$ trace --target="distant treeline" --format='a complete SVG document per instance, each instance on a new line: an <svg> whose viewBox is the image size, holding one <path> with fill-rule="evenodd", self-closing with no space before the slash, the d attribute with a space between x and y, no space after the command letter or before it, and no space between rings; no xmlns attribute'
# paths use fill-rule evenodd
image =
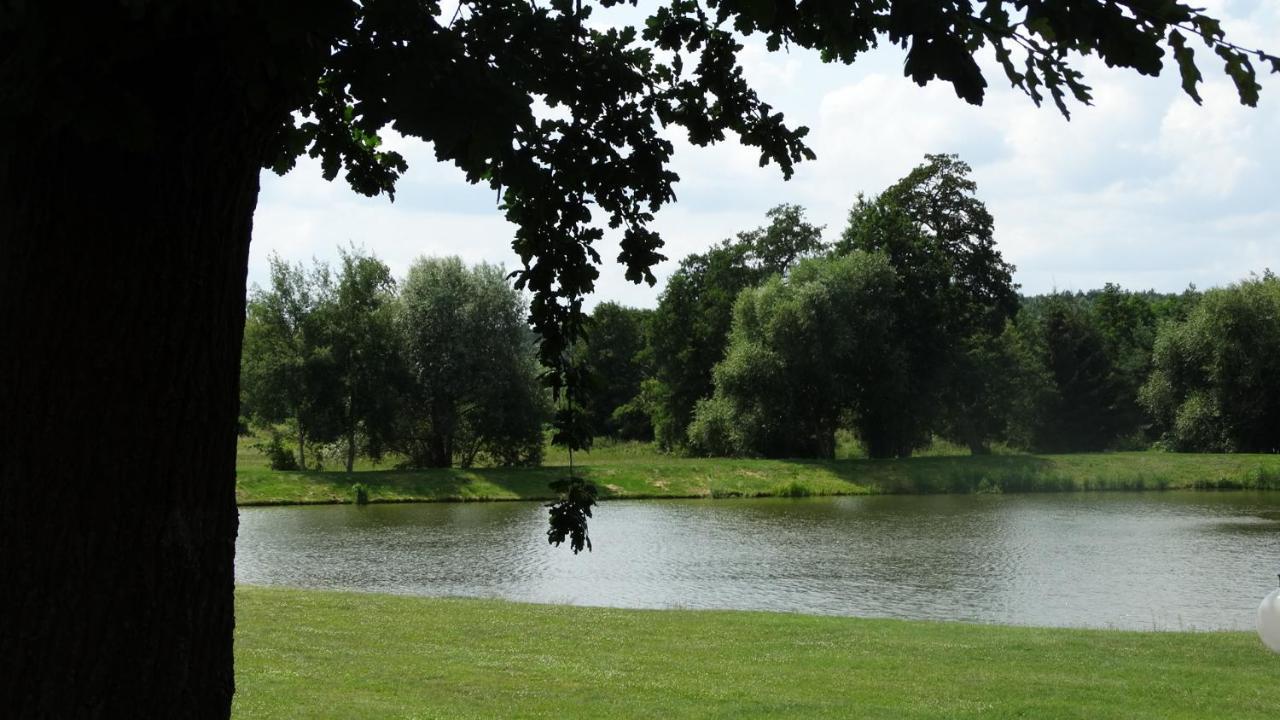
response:
<svg viewBox="0 0 1280 720"><path fill-rule="evenodd" d="M767 224L681 260L652 311L601 303L573 352L570 394L559 399L559 424L578 436L594 434L627 440L654 440L664 450L688 454L832 458L839 430L854 433L870 457L906 457L940 437L985 454L995 445L1043 453L1152 448L1205 452L1275 452L1280 449L1280 281L1269 270L1226 288L1170 294L1128 291L1110 283L1100 290L1022 297L993 239L994 220L976 194L969 167L953 155L929 155L921 166L874 198L858 197L839 239L828 243L798 205L780 205L767 212ZM242 404L246 420L269 430L273 466L315 466L318 448L341 447L349 469L358 452L377 459L389 451L409 466L537 463L553 401L541 386L522 299L494 266L465 267L458 259L421 259L398 286L383 263L350 250L335 273L320 264L308 271L273 258L271 288L255 290L250 300L245 339Z"/></svg>
<svg viewBox="0 0 1280 720"><path fill-rule="evenodd" d="M828 245L798 206L782 205L768 212L768 224L682 260L653 311L598 305L579 359L593 382L580 397L594 426L614 438L655 439L664 448L697 454L781 457L831 457L838 429L851 430L871 457L907 456L939 436L985 454L995 443L1031 451L1064 452L1150 448L1207 452L1274 452L1280 449L1280 282L1270 271L1227 288L1171 294L1127 291L1113 284L1090 292L1020 297L1009 266L994 247L992 217L977 197L968 166L953 156L928 156L925 163L875 198L859 197L838 240Z"/></svg>

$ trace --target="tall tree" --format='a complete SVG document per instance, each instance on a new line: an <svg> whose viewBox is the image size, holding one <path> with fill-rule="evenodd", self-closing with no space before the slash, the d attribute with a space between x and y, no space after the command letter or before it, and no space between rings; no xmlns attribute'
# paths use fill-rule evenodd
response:
<svg viewBox="0 0 1280 720"><path fill-rule="evenodd" d="M1032 447L1040 451L1059 452L1098 451L1108 448L1117 436L1120 419L1117 408L1121 390L1117 387L1115 370L1102 335L1081 298L1067 294L1058 294L1049 297L1022 321L1027 324L1051 383L1033 438Z"/></svg>
<svg viewBox="0 0 1280 720"><path fill-rule="evenodd" d="M691 255L681 260L662 292L652 322L652 340L655 378L660 385L650 392L656 400L653 421L655 436L659 446L669 450L683 444L697 400L710 396L713 390L712 369L722 359L731 324L734 302L741 291L756 285L761 280L761 273L750 264L748 248L741 244L725 241L704 253Z"/></svg>
<svg viewBox="0 0 1280 720"><path fill-rule="evenodd" d="M389 434L399 378L399 350L393 326L394 281L387 266L375 258L344 248L336 277L326 265L317 264L310 270L270 257L270 287L251 291L248 305L241 365L242 413L275 431L274 424L291 423L300 467L307 468L307 443L342 441L346 446L344 464L350 473L359 447L375 458L380 456ZM311 453L318 467L319 453Z"/></svg>
<svg viewBox="0 0 1280 720"><path fill-rule="evenodd" d="M336 389L333 399L337 406L334 410L339 433L346 446L345 465L347 472L352 472L358 448L375 459L380 457L391 435L401 377L400 348L395 328L395 282L387 265L371 255L364 255L353 248L341 250L339 268L321 308L321 318L329 347Z"/></svg>
<svg viewBox="0 0 1280 720"><path fill-rule="evenodd" d="M783 204L768 210L769 225L738 233L735 239L723 241L706 252L687 256L668 280L652 322L652 345L655 377L662 384L653 394L656 400L654 427L660 445L669 448L683 443L697 401L712 395L712 369L723 357L732 321L734 303L742 290L758 285L772 274L785 274L798 260L814 256L825 248L821 238L822 228L808 223L800 206Z"/></svg>
<svg viewBox="0 0 1280 720"><path fill-rule="evenodd" d="M754 266L766 276L771 274L786 275L799 260L815 256L825 250L826 246L822 238L823 226L815 226L805 220L805 211L801 206L793 204L780 204L765 212L769 224L754 230L742 232L737 235L737 242L747 250Z"/></svg>
<svg viewBox="0 0 1280 720"><path fill-rule="evenodd" d="M268 288L254 288L248 301L241 367L241 383L246 413L257 422L270 427L280 423L291 423L296 445L298 466L307 469L307 442L328 442L337 436L337 369L329 346L330 330L326 325L325 310L330 281L327 268L318 264L309 271L300 265L289 264L274 255L269 259L270 283Z"/></svg>
<svg viewBox="0 0 1280 720"><path fill-rule="evenodd" d="M699 402L689 431L692 448L706 454L753 454L771 457L834 457L836 430L843 418L878 404L873 399L885 385L899 379L902 371L890 335L895 305L896 278L884 255L855 251L840 257L808 260L798 265L786 280L776 275L760 287L743 291L735 306L732 332L724 360L715 366L715 395Z"/></svg>
<svg viewBox="0 0 1280 720"><path fill-rule="evenodd" d="M421 258L411 267L402 289L397 323L403 344L403 357L409 376L394 442L413 467L450 467L456 462L469 467L482 452L506 464L536 463L541 451L544 402L533 358L534 340L524 319L523 297L507 284L501 268L484 264L469 269L457 258Z"/></svg>
<svg viewBox="0 0 1280 720"><path fill-rule="evenodd" d="M1152 297L1148 294L1125 291L1115 284L1107 283L1102 290L1089 294L1089 309L1092 322L1098 329L1112 368L1111 386L1115 389L1114 403L1110 413L1114 420L1116 437L1112 445L1133 449L1148 446L1153 438L1148 433L1149 417L1139 403L1140 390L1150 373L1157 323Z"/></svg>
<svg viewBox="0 0 1280 720"><path fill-rule="evenodd" d="M1181 2L1139 4L1081 0L983 5L851 1L845 4L668 1L654 9L643 29L593 29L591 3L463 3L447 18L431 0L198 0L187 2L6 2L0 16L0 348L0 402L13 426L0 435L0 575L11 589L0 596L0 705L23 716L227 717L233 685L234 431L248 244L262 166L285 171L302 152L318 156L329 179L341 172L359 193L389 192L405 163L379 146L377 132L386 127L431 141L438 157L502 192L505 215L517 226L518 282L533 292L532 317L542 339L540 355L558 377L581 318L581 296L593 288L601 226L617 229L629 279L651 281L661 241L649 226L653 212L672 199L671 146L659 126L681 125L700 146L734 133L789 176L796 162L812 156L802 137L748 87L738 61L740 34L761 34L769 48L811 47L833 61L850 62L882 38L908 48L904 71L919 83L942 78L969 102L981 102L987 82L972 54L990 46L1012 82L1039 102L1046 91L1063 110L1068 94L1087 101L1089 91L1072 65L1082 54L1154 75L1171 51L1193 96L1199 79L1186 37L1197 35L1222 57L1244 103L1256 103L1258 89L1251 57L1280 70L1280 60L1228 45L1216 22ZM541 117L534 100L568 112Z"/></svg>
<svg viewBox="0 0 1280 720"><path fill-rule="evenodd" d="M649 324L653 311L626 307L612 302L598 304L592 312L585 336L575 348L579 366L583 368L587 379L578 395L595 433L617 438L636 439L652 439L652 429L628 427L619 419L615 420L614 413L640 394L642 380L650 374L648 366L651 354L648 350Z"/></svg>
<svg viewBox="0 0 1280 720"><path fill-rule="evenodd" d="M862 413L859 432L872 457L906 456L938 429L967 443L974 453L983 453L1000 421L991 414L990 392L974 393L976 386L995 391L1000 371L993 361L1000 346L996 340L1019 307L1016 286L1012 280L1013 266L1004 261L994 242L994 220L977 194L970 167L954 155L927 155L923 163L871 201L860 196L849 214L849 224L836 247L841 252L856 250L885 253L899 280L899 300L893 333L907 370L904 382L882 389L883 407Z"/></svg>

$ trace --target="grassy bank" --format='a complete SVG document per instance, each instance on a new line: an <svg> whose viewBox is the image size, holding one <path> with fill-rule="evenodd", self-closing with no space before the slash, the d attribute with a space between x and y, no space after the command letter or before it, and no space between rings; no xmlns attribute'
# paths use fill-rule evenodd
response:
<svg viewBox="0 0 1280 720"><path fill-rule="evenodd" d="M717 497L899 493L1041 492L1046 491L1171 489L1280 489L1280 455L1203 455L1147 452L1055 455L932 456L897 460L829 460L687 459L658 454L641 446L621 446L578 457L578 473L598 484L604 498L667 497ZM243 453L237 476L237 501L243 505L303 503L351 502L355 482L365 486L372 502L548 499L548 482L567 474L562 465L522 469L486 468L407 471L364 469L351 474L340 472L276 472Z"/></svg>
<svg viewBox="0 0 1280 720"><path fill-rule="evenodd" d="M634 718L862 717L871 718L1271 718L1280 703L1280 658L1267 652L1251 633L1150 633L1048 629L738 612L638 611L241 587L237 591L235 718Z"/></svg>

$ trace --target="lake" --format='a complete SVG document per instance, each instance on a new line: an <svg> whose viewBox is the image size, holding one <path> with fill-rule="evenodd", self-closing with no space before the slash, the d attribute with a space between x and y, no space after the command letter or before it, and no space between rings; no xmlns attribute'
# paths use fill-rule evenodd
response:
<svg viewBox="0 0 1280 720"><path fill-rule="evenodd" d="M531 502L241 508L236 563L236 582L438 596L492 597L520 601L643 608L720 608L1055 626L1160 630L1253 628L1259 600L1275 586L1280 565L1280 493L1152 492L942 496L889 496L786 499L608 501L597 508L590 530L595 551L578 555L546 544L546 508Z"/></svg>

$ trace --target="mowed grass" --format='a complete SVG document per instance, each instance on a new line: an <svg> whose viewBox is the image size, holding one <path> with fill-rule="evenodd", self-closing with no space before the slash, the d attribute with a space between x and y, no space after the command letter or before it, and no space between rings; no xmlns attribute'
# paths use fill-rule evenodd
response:
<svg viewBox="0 0 1280 720"><path fill-rule="evenodd" d="M237 593L235 718L245 718L962 718L1273 718L1280 705L1280 657L1266 651L1252 633L1159 633L1051 629L744 612L666 610L647 611L518 604L505 602L239 587Z"/></svg>
<svg viewBox="0 0 1280 720"><path fill-rule="evenodd" d="M896 460L843 459L826 461L712 458L685 458L659 453L647 444L622 443L575 455L575 472L596 483L603 498L844 495L878 493L945 493L1173 489L1280 489L1280 455L1226 455L1147 452L1058 455L1001 454L988 456L934 455ZM560 450L551 450L543 467L404 470L374 469L366 463L353 472L275 472L242 443L237 474L237 501L243 505L342 502L354 501L353 484L364 484L371 502L502 500L540 500L554 497L547 484L568 474L567 458Z"/></svg>

